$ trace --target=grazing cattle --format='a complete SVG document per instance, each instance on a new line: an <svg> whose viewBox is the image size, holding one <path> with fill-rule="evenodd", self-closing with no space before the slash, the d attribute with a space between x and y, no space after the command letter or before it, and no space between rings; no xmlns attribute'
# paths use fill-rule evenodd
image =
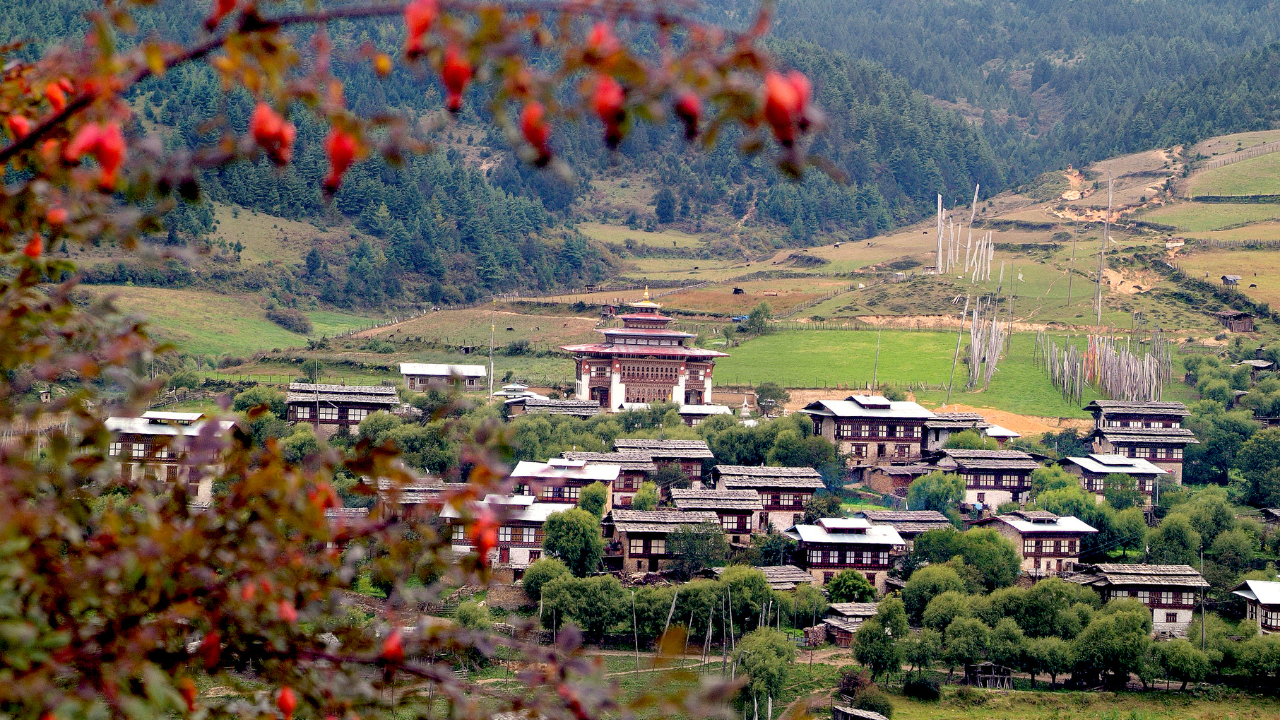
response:
<svg viewBox="0 0 1280 720"><path fill-rule="evenodd" d="M1252 288L1257 288L1257 284L1250 284L1249 287Z"/></svg>

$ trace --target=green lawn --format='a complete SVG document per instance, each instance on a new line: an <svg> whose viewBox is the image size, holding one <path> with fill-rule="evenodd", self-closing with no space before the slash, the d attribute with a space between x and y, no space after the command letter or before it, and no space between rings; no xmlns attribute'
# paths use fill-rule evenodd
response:
<svg viewBox="0 0 1280 720"><path fill-rule="evenodd" d="M1199 173L1192 178L1190 192L1192 197L1200 195L1247 195L1280 193L1280 153L1272 153Z"/></svg>
<svg viewBox="0 0 1280 720"><path fill-rule="evenodd" d="M789 387L829 387L866 384L872 380L876 353L877 335L876 331L784 331L749 340L732 349L730 357L718 360L714 378L720 385L753 384L770 381ZM885 331L882 336L878 371L874 373L880 383L905 384L913 382L946 383L956 342L954 333L935 332Z"/></svg>
<svg viewBox="0 0 1280 720"><path fill-rule="evenodd" d="M1272 719L1280 712L1280 700L1226 691L1214 699L1200 698L1175 692L1126 693L1044 692L1005 691L1001 692L979 692L977 701L970 703L960 702L951 689L941 702L927 703L893 696L894 720L1232 720Z"/></svg>
<svg viewBox="0 0 1280 720"><path fill-rule="evenodd" d="M1280 205L1262 204L1235 204L1179 203L1143 213L1137 218L1144 221L1176 226L1181 232L1204 232L1213 231L1245 223L1252 223L1280 218Z"/></svg>

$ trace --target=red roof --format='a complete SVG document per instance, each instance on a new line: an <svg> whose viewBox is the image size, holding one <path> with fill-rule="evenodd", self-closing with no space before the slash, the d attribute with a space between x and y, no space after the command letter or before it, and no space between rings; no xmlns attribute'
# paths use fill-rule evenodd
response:
<svg viewBox="0 0 1280 720"><path fill-rule="evenodd" d="M655 356L679 358L684 357L705 358L728 357L727 354L716 351L680 346L633 346L621 344L593 343L564 346L560 349L573 353L583 353L616 356L622 355L635 356Z"/></svg>
<svg viewBox="0 0 1280 720"><path fill-rule="evenodd" d="M623 335L648 336L655 336L677 338L695 337L695 335L688 333L660 328L629 328L613 328L597 329L598 332L608 335L618 334Z"/></svg>

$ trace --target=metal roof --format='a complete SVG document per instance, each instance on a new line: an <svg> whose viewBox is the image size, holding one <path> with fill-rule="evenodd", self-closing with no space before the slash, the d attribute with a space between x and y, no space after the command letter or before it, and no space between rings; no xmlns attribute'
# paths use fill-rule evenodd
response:
<svg viewBox="0 0 1280 720"><path fill-rule="evenodd" d="M622 532L640 532L667 533L683 526L694 526L707 523L719 526L720 519L714 512L704 511L657 510L653 511L625 510L616 509L609 515L617 531Z"/></svg>
<svg viewBox="0 0 1280 720"><path fill-rule="evenodd" d="M236 424L232 420L214 420L200 421L187 425L157 422L145 417L108 417L104 424L107 430L117 433L154 436L185 437L195 437L201 435L208 426L216 437L230 430Z"/></svg>
<svg viewBox="0 0 1280 720"><path fill-rule="evenodd" d="M180 412L158 411L148 411L143 413L141 417L154 421L167 422L172 422L180 424L191 424L204 418L206 414L199 412Z"/></svg>
<svg viewBox="0 0 1280 720"><path fill-rule="evenodd" d="M488 509L492 509L501 521L544 523L550 514L566 511L566 505L559 503L539 503L531 496L507 496L490 494L482 501L473 501L468 503L473 513ZM446 504L440 512L440 518L453 519L461 517L460 511L452 504Z"/></svg>
<svg viewBox="0 0 1280 720"><path fill-rule="evenodd" d="M732 409L727 406L721 405L699 404L695 405L681 405L679 409L679 414L684 415L725 415L732 414Z"/></svg>
<svg viewBox="0 0 1280 720"><path fill-rule="evenodd" d="M833 533L818 525L796 525L782 533L803 543L826 544L872 545L904 545L905 543L894 527L887 525L872 525L861 533L837 532Z"/></svg>
<svg viewBox="0 0 1280 720"><path fill-rule="evenodd" d="M913 401L889 401L879 396L851 396L843 400L821 400L808 404L801 412L808 414L835 417L902 419L930 419L936 415Z"/></svg>
<svg viewBox="0 0 1280 720"><path fill-rule="evenodd" d="M1099 532L1095 528L1072 516L1058 517L1050 521L1037 521L1020 517L1016 513L985 518L974 523L974 525L991 523L996 521L1005 523L1024 535L1045 533L1052 534L1072 533L1087 534Z"/></svg>
<svg viewBox="0 0 1280 720"><path fill-rule="evenodd" d="M763 504L759 493L755 490L698 490L673 488L670 492L675 506L681 510L763 510Z"/></svg>
<svg viewBox="0 0 1280 720"><path fill-rule="evenodd" d="M598 482L610 483L617 479L621 468L617 465L604 463L590 463L559 458L560 463L551 462L545 463L521 460L509 475L514 480L535 480L539 481L560 480L571 480L587 482Z"/></svg>
<svg viewBox="0 0 1280 720"><path fill-rule="evenodd" d="M1254 600L1263 605L1280 605L1280 582L1276 581L1246 580L1234 589L1233 594L1250 600Z"/></svg>
<svg viewBox="0 0 1280 720"><path fill-rule="evenodd" d="M1168 472L1143 459L1139 458L1128 458L1120 455L1095 453L1085 457L1068 457L1063 459L1064 462L1070 462L1079 466L1089 472L1099 474L1124 473L1132 476L1139 475L1164 475Z"/></svg>
<svg viewBox="0 0 1280 720"><path fill-rule="evenodd" d="M436 377L487 377L487 368L481 365L462 365L401 362L399 372L403 375L422 375Z"/></svg>
<svg viewBox="0 0 1280 720"><path fill-rule="evenodd" d="M987 437L998 438L1016 438L1021 437L1021 434L998 425L992 424L983 432Z"/></svg>

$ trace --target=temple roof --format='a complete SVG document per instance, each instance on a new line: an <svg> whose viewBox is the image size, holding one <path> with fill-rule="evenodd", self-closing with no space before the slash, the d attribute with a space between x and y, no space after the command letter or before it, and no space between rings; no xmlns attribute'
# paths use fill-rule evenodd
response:
<svg viewBox="0 0 1280 720"><path fill-rule="evenodd" d="M562 350L572 353L593 354L611 356L625 355L642 357L649 356L678 359L683 358L705 358L728 357L728 354L716 351L682 346L629 345L618 343L591 343L575 345L561 346Z"/></svg>

